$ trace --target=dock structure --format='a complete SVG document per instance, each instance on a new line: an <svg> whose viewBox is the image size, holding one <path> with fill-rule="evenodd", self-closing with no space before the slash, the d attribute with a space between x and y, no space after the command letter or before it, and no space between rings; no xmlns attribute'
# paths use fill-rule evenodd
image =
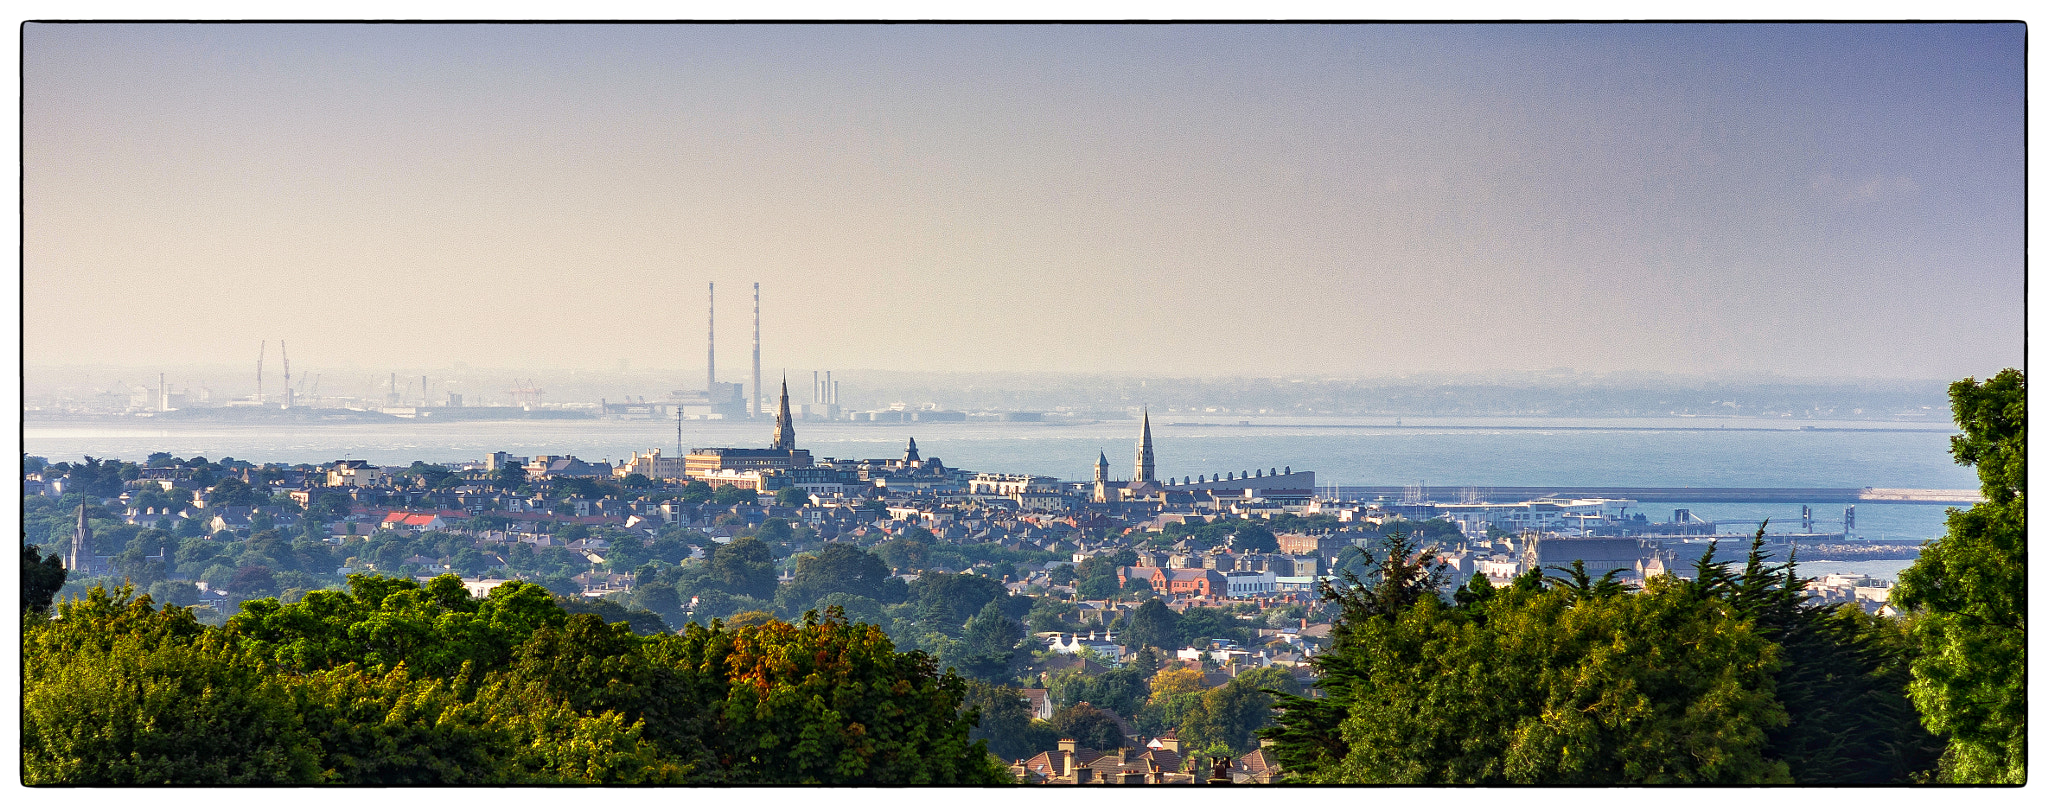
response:
<svg viewBox="0 0 2048 807"><path fill-rule="evenodd" d="M1720 488L1698 487L1587 487L1477 486L1476 490L1489 498L1512 501L1545 498L1590 498L1631 499L1642 502L1845 503L1876 502L1942 505L1969 505L1984 501L1980 491L1966 490L1872 488ZM1411 492L1409 485L1369 486L1342 485L1338 489L1339 496L1349 499L1401 498ZM1431 485L1433 489L1450 492L1474 486L1452 485Z"/></svg>

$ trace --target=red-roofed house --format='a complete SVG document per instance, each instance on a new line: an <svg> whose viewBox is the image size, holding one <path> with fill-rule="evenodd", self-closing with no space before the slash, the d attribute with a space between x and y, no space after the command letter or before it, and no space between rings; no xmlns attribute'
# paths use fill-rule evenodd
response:
<svg viewBox="0 0 2048 807"><path fill-rule="evenodd" d="M390 530L411 530L415 532L445 529L448 525L446 520L438 513L409 513L402 511L390 511L381 521L380 528Z"/></svg>

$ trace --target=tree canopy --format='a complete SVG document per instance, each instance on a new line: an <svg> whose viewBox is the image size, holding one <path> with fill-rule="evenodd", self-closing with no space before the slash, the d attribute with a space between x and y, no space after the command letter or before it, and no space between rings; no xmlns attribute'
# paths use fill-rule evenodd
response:
<svg viewBox="0 0 2048 807"><path fill-rule="evenodd" d="M1915 563L1902 573L1890 602L1911 614L1911 635L1922 651L1911 666L1910 695L1928 729L1949 738L1939 769L1942 780L1963 783L2025 783L2026 673L2025 386L2023 373L2009 368L1981 385L1972 378L1957 382L1949 388L1955 420L1962 433L1951 439L1957 463L1976 466L1986 501L1965 510L1950 510L1946 537L1925 547Z"/></svg>
<svg viewBox="0 0 2048 807"><path fill-rule="evenodd" d="M1009 781L979 742L969 738L975 714L962 706L967 684L921 652L898 653L878 627L848 623L837 611L791 624L767 616L742 627L691 625L683 634L642 635L592 614L568 614L539 587L513 582L475 600L452 575L428 582L355 575L347 592L313 592L298 603L253 600L223 628L201 626L184 607L156 608L150 597L99 589L57 606L57 619L24 620L23 777L27 784L520 784L524 783L981 784Z"/></svg>

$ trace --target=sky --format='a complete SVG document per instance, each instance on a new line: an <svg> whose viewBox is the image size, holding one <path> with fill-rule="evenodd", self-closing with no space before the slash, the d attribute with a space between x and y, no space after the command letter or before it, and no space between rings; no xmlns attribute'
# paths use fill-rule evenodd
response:
<svg viewBox="0 0 2048 807"><path fill-rule="evenodd" d="M1570 367L1582 371L1933 379L1986 375L2024 362L2024 27L2017 25L1175 25L1171 26L267 25L30 24L23 27L23 361L35 366L253 363L261 341L288 340L295 369L444 366L670 369L693 385L703 378L707 283L717 283L720 380L750 372L751 283L761 283L764 369L1002 370L1183 375L1381 375Z"/></svg>

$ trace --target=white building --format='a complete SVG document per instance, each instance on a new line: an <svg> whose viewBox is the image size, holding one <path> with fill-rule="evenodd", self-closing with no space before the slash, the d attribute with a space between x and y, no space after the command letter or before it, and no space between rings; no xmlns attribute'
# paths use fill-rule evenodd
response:
<svg viewBox="0 0 2048 807"><path fill-rule="evenodd" d="M1581 534L1589 522L1596 523L1608 518L1625 518L1626 510L1638 504L1633 499L1540 499L1513 503L1467 503L1434 505L1437 516L1456 524L1468 538L1485 537L1489 525L1514 535L1525 532Z"/></svg>
<svg viewBox="0 0 2048 807"><path fill-rule="evenodd" d="M1226 591L1229 598L1245 598L1270 596L1278 592L1277 576L1269 569L1265 571L1254 572L1246 571L1234 571L1225 573Z"/></svg>
<svg viewBox="0 0 2048 807"><path fill-rule="evenodd" d="M1113 635L1106 633L1090 632L1086 634L1052 634L1045 637L1048 649L1063 654L1074 654L1086 649L1112 659L1120 657L1124 649L1115 643Z"/></svg>

